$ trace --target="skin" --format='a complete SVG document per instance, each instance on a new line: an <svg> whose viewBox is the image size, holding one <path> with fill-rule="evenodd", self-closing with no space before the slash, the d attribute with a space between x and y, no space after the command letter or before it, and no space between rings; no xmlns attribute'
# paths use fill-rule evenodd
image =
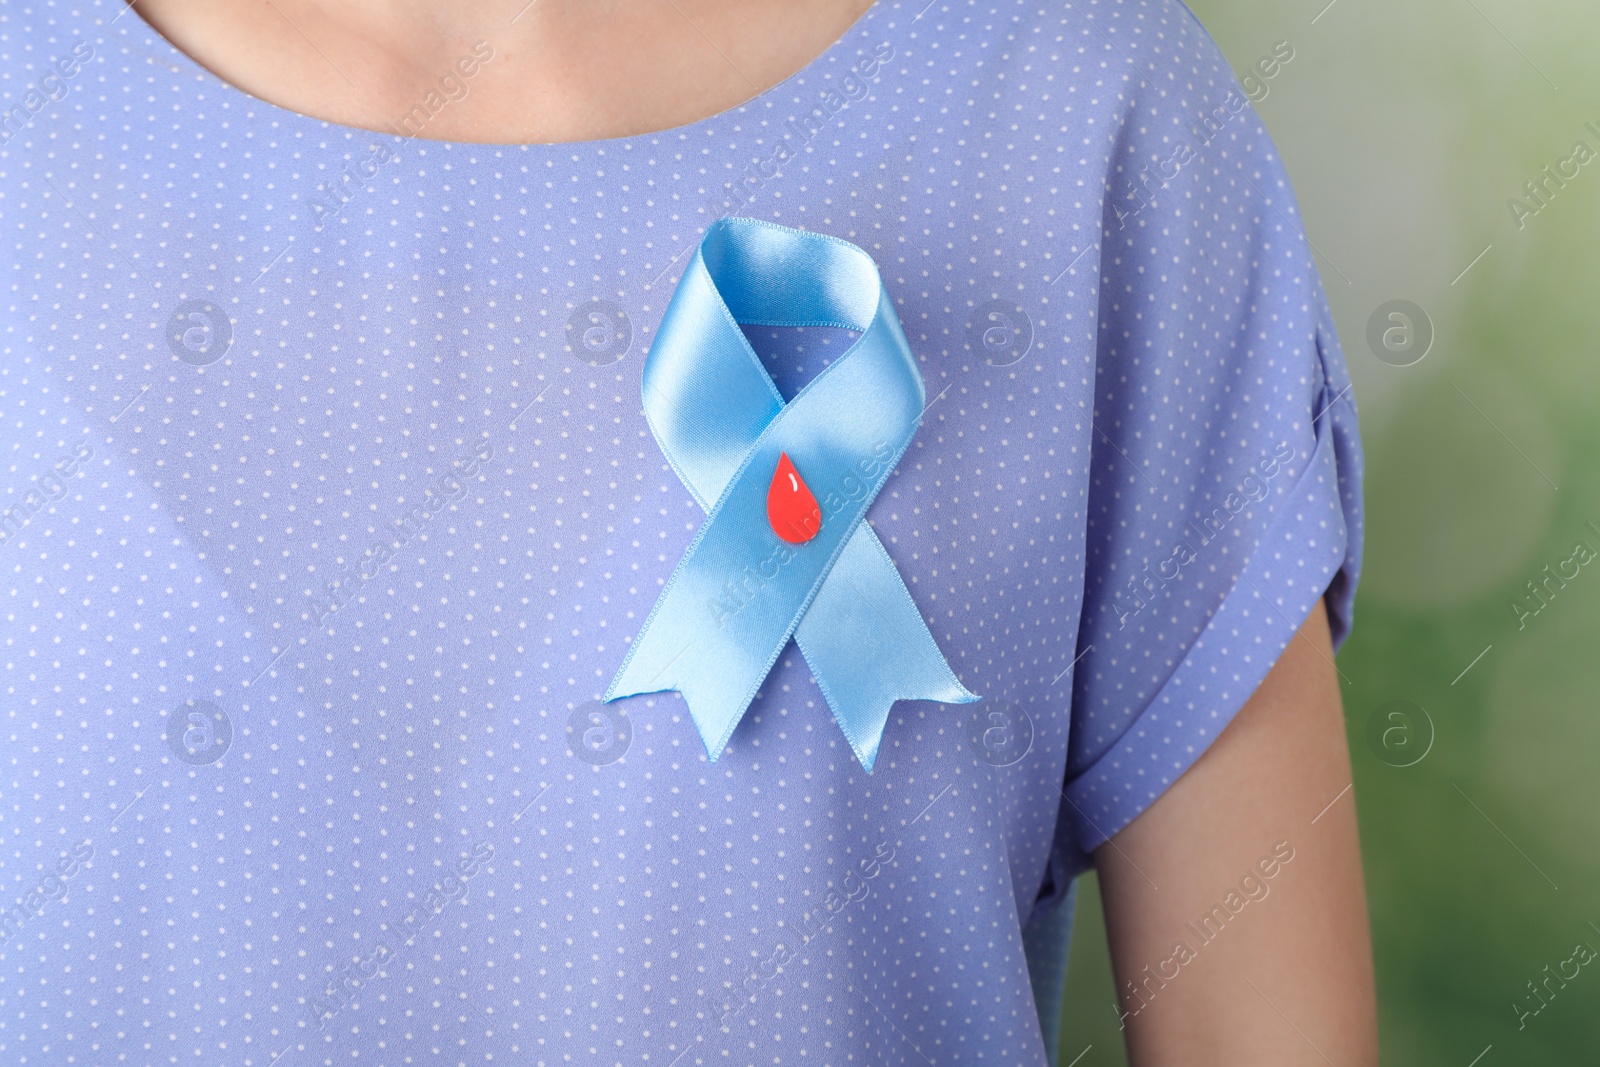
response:
<svg viewBox="0 0 1600 1067"><path fill-rule="evenodd" d="M497 143L549 143L630 136L684 125L739 105L799 70L840 37L870 5L870 0L538 0L475 0L469 4L442 0L135 0L134 10L184 53L243 91L294 111L340 124L431 139ZM488 43L495 55L465 82L468 91L419 128L396 125L480 40Z"/></svg>
<svg viewBox="0 0 1600 1067"><path fill-rule="evenodd" d="M1251 904L1125 1024L1133 1067L1203 1064L1364 1067L1377 1064L1373 975L1352 792L1332 802L1352 779L1324 607L1319 604L1262 685L1208 751L1155 804L1096 853L1118 987L1171 956L1173 945L1279 841L1289 841L1297 854L1270 883L1270 896ZM736 106L790 76L827 48L870 6L870 0L551 0L457 3L441 0L136 0L136 11L185 53L237 88L282 107L348 126L434 139L497 143L564 142L634 135L683 125ZM481 40L495 53L466 83L467 91L415 130L396 125Z"/></svg>
<svg viewBox="0 0 1600 1067"><path fill-rule="evenodd" d="M1141 1067L1200 1064L1369 1067L1378 1064L1374 984L1354 801L1344 721L1325 608L1320 601L1261 685L1203 756L1148 809L1096 853L1114 968L1124 1010L1140 1009L1125 1019L1131 1063ZM1186 927L1208 913L1281 840L1296 852L1269 882L1268 896L1247 905L1206 945ZM1125 987L1170 958L1179 939L1196 951L1193 961L1165 969L1178 975L1141 1004Z"/></svg>

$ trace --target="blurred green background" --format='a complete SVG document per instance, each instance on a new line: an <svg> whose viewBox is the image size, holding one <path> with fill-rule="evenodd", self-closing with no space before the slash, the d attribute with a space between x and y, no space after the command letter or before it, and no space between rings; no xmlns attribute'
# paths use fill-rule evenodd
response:
<svg viewBox="0 0 1600 1067"><path fill-rule="evenodd" d="M1559 187L1548 183L1545 207L1519 225L1507 203L1551 167L1581 139L1600 153L1600 75L1600 5L1566 0L1257 1L1203 0L1192 5L1241 77L1281 40L1296 50L1257 104L1292 176L1355 383L1366 454L1366 553L1353 634L1340 655L1376 957L1383 1063L1454 1067L1594 1063L1600 1055L1600 976L1587 969L1521 1029L1514 1005L1581 940L1600 949L1600 907L1593 881L1600 859L1600 566L1585 567L1521 628L1512 601L1529 598L1525 585L1570 556L1578 538L1600 550L1600 466L1600 358L1596 357L1600 158ZM1092 1067L1125 1063L1095 879L1082 880L1059 1064ZM1379 360L1367 340L1368 318L1394 298L1419 304L1435 329L1431 350L1409 367ZM1433 745L1414 763L1428 727L1412 713L1409 756L1369 743L1368 719L1393 700L1413 701L1432 720Z"/></svg>

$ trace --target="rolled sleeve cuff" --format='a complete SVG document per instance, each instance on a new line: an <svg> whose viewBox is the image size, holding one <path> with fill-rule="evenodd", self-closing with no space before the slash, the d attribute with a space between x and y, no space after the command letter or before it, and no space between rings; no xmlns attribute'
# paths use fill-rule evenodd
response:
<svg viewBox="0 0 1600 1067"><path fill-rule="evenodd" d="M1169 679L1115 745L1066 785L1077 846L1086 854L1128 825L1194 764L1256 690L1340 570L1356 566L1341 491L1335 418L1323 418L1309 464L1284 499L1240 578ZM1353 593L1354 573L1341 582L1341 630L1347 630L1349 594Z"/></svg>

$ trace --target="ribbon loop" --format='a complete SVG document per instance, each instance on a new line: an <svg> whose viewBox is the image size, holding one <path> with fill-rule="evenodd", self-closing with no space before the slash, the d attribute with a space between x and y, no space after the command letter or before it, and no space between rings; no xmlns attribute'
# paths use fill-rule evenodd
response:
<svg viewBox="0 0 1600 1067"><path fill-rule="evenodd" d="M727 218L711 225L667 308L643 372L643 409L661 450L707 515L626 656L604 699L675 689L683 695L712 760L716 760L791 635L796 639L830 708L864 768L872 769L891 705L897 698L967 703L978 699L956 680L885 549L862 519L920 424L925 394L914 358L874 264L866 252L844 241L748 219ZM842 327L862 332L854 344L786 404L739 327L745 325ZM817 535L800 544L785 543L767 522L768 486L786 453L823 506Z"/></svg>

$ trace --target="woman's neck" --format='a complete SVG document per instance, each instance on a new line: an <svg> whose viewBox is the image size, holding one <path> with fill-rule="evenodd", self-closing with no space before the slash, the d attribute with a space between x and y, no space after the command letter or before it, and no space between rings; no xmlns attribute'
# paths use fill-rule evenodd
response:
<svg viewBox="0 0 1600 1067"><path fill-rule="evenodd" d="M135 0L135 10L174 45L224 80L270 103L331 122L429 139L506 143L578 141L632 135L683 125L736 106L799 70L827 48L870 6L871 0L487 0L475 3L408 0Z"/></svg>

